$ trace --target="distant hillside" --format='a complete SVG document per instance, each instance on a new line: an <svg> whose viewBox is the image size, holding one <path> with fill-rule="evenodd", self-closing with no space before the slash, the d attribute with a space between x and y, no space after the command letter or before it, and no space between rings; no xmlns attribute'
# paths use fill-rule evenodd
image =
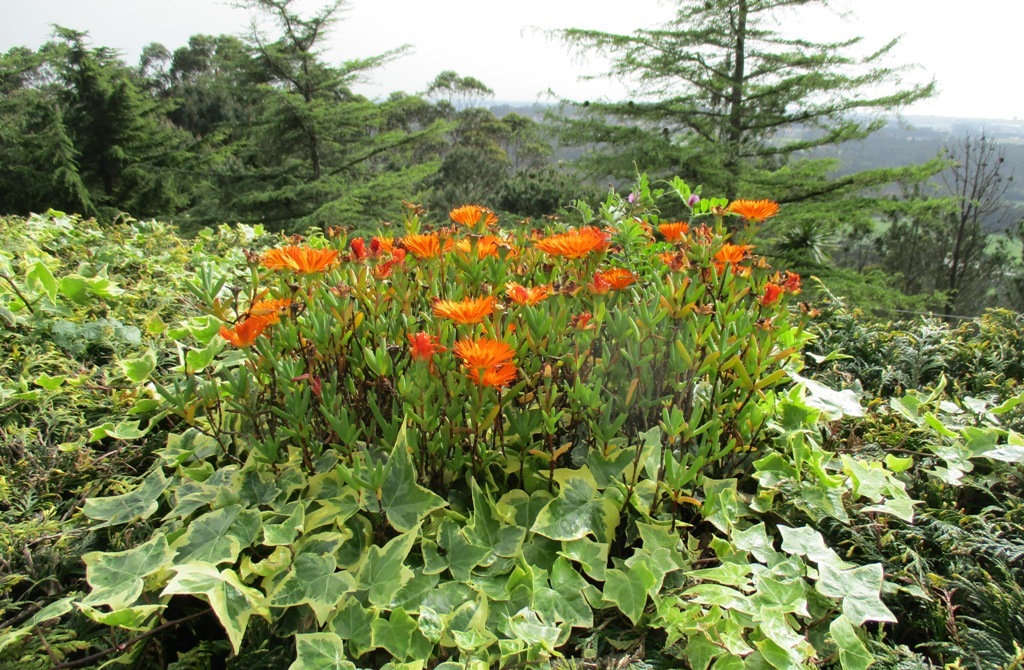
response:
<svg viewBox="0 0 1024 670"><path fill-rule="evenodd" d="M937 156L944 146L956 143L968 134L979 135L983 132L998 143L1004 149L1007 166L1006 174L1013 179L1006 196L1014 210L1000 222L992 222L992 230L1005 229L1024 217L1024 120L971 119L931 116L907 116L900 120L895 119L886 127L864 140L831 147L821 147L808 154L813 157L836 157L840 162L839 175L865 170L927 162ZM489 108L499 118L512 112L539 121L543 120L545 112L554 106L544 103L512 102L495 102ZM558 148L558 157L570 161L581 153L581 148ZM942 183L936 180L937 188Z"/></svg>

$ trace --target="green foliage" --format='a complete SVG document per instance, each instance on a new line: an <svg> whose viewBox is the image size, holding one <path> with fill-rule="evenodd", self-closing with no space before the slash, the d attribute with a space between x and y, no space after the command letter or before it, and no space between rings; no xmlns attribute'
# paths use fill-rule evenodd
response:
<svg viewBox="0 0 1024 670"><path fill-rule="evenodd" d="M628 201L612 194L596 211L580 201L571 216L613 246L576 260L547 255L522 231L500 234L507 253L481 254L457 245L440 259L414 259L412 237L364 255L343 236L310 236L310 244L345 258L324 276L272 272L259 266L260 230L223 227L186 245L159 224L130 222L104 227L54 214L6 225L1 287L6 351L0 551L0 667L45 667L90 656L157 667L349 667L612 663L623 659L692 667L832 663L850 668L960 662L964 667L997 668L1013 663L1021 633L1021 461L1018 318L1002 311L956 328L930 322L903 329L869 325L833 305L820 317L789 306L794 283L756 257L715 263L726 242L742 242L749 229L727 239L717 200L693 207L690 233L677 243L654 242L647 231L662 225L656 204L692 194L679 179L660 191L641 178ZM516 375L507 385L476 385L451 351L467 337L503 340L513 347ZM475 325L454 323L432 309L435 294L504 297L504 308ZM292 300L249 348L231 346L218 332L268 314L254 303L275 296ZM852 390L832 391L864 372L862 386L881 398L892 390L872 368L884 362L901 371L902 388L935 386L863 408ZM518 304L507 282L548 287L548 297L535 304ZM607 290L595 272L627 268L636 283ZM420 358L416 334L441 347ZM410 208L407 230L429 229ZM768 283L791 286L769 302ZM944 373L957 380L951 396L943 395Z"/></svg>
<svg viewBox="0 0 1024 670"><path fill-rule="evenodd" d="M145 383L147 375L164 374L178 354L162 345L159 336L185 313L199 314L183 292L182 282L192 271L191 263L208 253L204 242L185 243L165 225L127 220L104 225L55 212L26 219L0 219L0 427L0 668L52 667L54 660L85 656L88 650L110 646L93 620L134 629L155 618L150 603L107 613L85 605L72 609L88 586L83 577L92 570L116 602L136 598L143 572L137 564L111 565L99 558L103 552L133 552L142 539L124 531L154 513L168 480L156 471L139 481L137 474L146 470L146 436L165 440L157 401ZM237 243L253 243L257 231L239 229L210 244L220 258L242 258ZM81 504L101 521L90 534L78 512ZM123 569L141 574L124 580ZM44 645L35 631L46 630Z"/></svg>
<svg viewBox="0 0 1024 670"><path fill-rule="evenodd" d="M643 226L660 226L656 202L687 197L690 189L678 179L662 192L642 178L630 202L612 194L596 211L578 202L579 232L551 229L552 254L522 231L503 237L509 253L474 253L475 239L440 258L413 258L419 248L411 235L394 241L390 255L378 239L372 255L343 237L312 236L309 244L329 255L344 249L341 265L324 273L294 274L262 270L255 255L204 260L186 290L212 318L166 318L155 343L141 343L114 363L121 376L152 380L160 402L149 406L175 422L167 437L136 437L163 444L141 485L84 505L95 527L140 528L136 543L85 555L90 593L77 604L95 622L145 634L180 625L209 608L236 654L253 654L265 629L296 642L292 667L349 667L411 662L499 664L552 660L567 653L611 653L614 640L576 641L580 632L609 626L637 639L663 640L666 655L694 666L752 662L794 667L835 652L852 668L868 662L864 622L893 620L881 601L882 567L845 563L807 523L846 518L862 507L910 518L912 510L902 484L882 462L832 457L821 444L820 422L861 412L856 402L797 375L807 316L786 308L799 279L773 271L727 237L715 199L694 209L691 234L676 243L653 242ZM542 302L518 304L510 287L505 309L476 325L453 323L431 306L435 295L498 297L509 282L549 288ZM510 344L515 377L499 383L436 347L460 352L467 338ZM247 320L270 319L258 300L288 299L252 343L222 344L227 336L239 337ZM562 258L559 245L577 236L593 246L582 259ZM111 420L96 435L129 437L133 426ZM426 226L411 209L405 222L410 234ZM37 293L47 299L47 280L41 273ZM127 652L140 659L146 644Z"/></svg>

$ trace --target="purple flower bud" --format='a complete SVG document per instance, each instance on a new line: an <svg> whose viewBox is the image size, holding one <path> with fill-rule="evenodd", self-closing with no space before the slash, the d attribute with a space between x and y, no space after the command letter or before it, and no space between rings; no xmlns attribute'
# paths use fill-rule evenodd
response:
<svg viewBox="0 0 1024 670"><path fill-rule="evenodd" d="M695 193L689 197L687 202L688 206L692 208L697 205L700 201L700 196Z"/></svg>
<svg viewBox="0 0 1024 670"><path fill-rule="evenodd" d="M634 192L632 192L628 195L627 200L630 204L634 204L638 195Z"/></svg>

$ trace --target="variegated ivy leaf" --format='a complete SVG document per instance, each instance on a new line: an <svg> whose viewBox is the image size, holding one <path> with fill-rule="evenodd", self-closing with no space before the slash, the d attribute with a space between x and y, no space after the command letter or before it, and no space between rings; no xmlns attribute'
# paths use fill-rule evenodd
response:
<svg viewBox="0 0 1024 670"><path fill-rule="evenodd" d="M161 595L192 595L205 597L224 628L236 654L239 652L242 640L250 618L254 615L270 620L270 612L263 594L258 590L243 584L236 573L229 569L218 571L217 567L208 563L195 562L171 567L176 573L164 590Z"/></svg>
<svg viewBox="0 0 1024 670"><path fill-rule="evenodd" d="M420 631L415 620L400 607L392 611L389 618L378 617L374 619L371 625L373 642L374 646L382 647L398 660L422 658L428 658L433 650L433 645Z"/></svg>
<svg viewBox="0 0 1024 670"><path fill-rule="evenodd" d="M233 563L242 549L253 544L259 534L260 524L259 514L253 510L243 509L241 505L235 504L205 514L191 521L185 534L175 541L173 547L178 553L176 559L178 563L193 562L202 562L214 564Z"/></svg>
<svg viewBox="0 0 1024 670"><path fill-rule="evenodd" d="M370 603L379 607L389 606L392 599L405 583L413 577L413 571L403 564L420 533L418 524L411 531L395 537L382 547L371 546L357 578L358 588L367 591Z"/></svg>
<svg viewBox="0 0 1024 670"><path fill-rule="evenodd" d="M295 635L297 656L296 660L289 666L288 670L355 670L356 666L345 658L343 640L333 633L310 633Z"/></svg>
<svg viewBox="0 0 1024 670"><path fill-rule="evenodd" d="M170 549L165 536L160 533L147 542L132 549L120 552L91 552L82 556L87 568L86 578L93 590L83 602L89 605L107 605L116 610L129 607L138 599L144 588L144 578L171 565L174 557L174 551Z"/></svg>
<svg viewBox="0 0 1024 670"><path fill-rule="evenodd" d="M82 511L91 519L103 522L92 528L99 528L127 523L135 520L149 518L158 508L158 499L170 482L158 467L134 490L122 495L99 498L86 498Z"/></svg>
<svg viewBox="0 0 1024 670"><path fill-rule="evenodd" d="M355 582L348 572L337 572L334 556L328 555L317 555L305 553L298 556L288 572L269 596L269 605L273 607L289 607L306 604L312 608L320 625L324 625L344 594L355 590Z"/></svg>
<svg viewBox="0 0 1024 670"><path fill-rule="evenodd" d="M79 609L94 621L109 626L141 631L150 629L152 625L150 621L154 614L164 609L164 605L140 605L108 612L103 612L83 603L78 605Z"/></svg>
<svg viewBox="0 0 1024 670"><path fill-rule="evenodd" d="M841 598L843 612L853 624L858 626L867 621L895 622L896 618L880 599L883 577L883 570L881 564L870 564L846 570L840 569L828 563L820 563L819 568L819 577L815 588L824 595L835 598Z"/></svg>
<svg viewBox="0 0 1024 670"><path fill-rule="evenodd" d="M839 660L843 670L865 670L874 662L874 658L857 635L855 628L847 617L840 615L830 625L829 630L832 637L839 649Z"/></svg>
<svg viewBox="0 0 1024 670"><path fill-rule="evenodd" d="M595 489L592 483L582 476L578 477L570 476L560 483L558 496L549 502L540 512L531 530L552 540L571 541L578 540L590 535L601 542L610 542L619 520L619 508L611 499Z"/></svg>
<svg viewBox="0 0 1024 670"><path fill-rule="evenodd" d="M615 604L630 620L634 625L638 622L646 605L648 589L657 581L654 575L644 564L637 564L629 568L628 573L618 569L611 569L607 571L603 594L605 599Z"/></svg>
<svg viewBox="0 0 1024 670"><path fill-rule="evenodd" d="M412 461L407 447L406 428L403 424L384 471L384 479L381 489L381 505L391 525L400 532L408 532L430 512L448 505L444 499L417 483Z"/></svg>

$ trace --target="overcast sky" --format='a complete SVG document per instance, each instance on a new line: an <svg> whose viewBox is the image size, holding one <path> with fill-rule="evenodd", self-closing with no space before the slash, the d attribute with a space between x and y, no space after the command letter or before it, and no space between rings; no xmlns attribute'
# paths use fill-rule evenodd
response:
<svg viewBox="0 0 1024 670"><path fill-rule="evenodd" d="M610 81L579 82L580 75L602 73L604 63L595 57L583 58L544 36L543 30L570 27L626 32L642 26L655 27L672 17L674 3L656 0L349 0L341 21L329 36L327 58L336 61L375 55L408 43L411 53L378 70L358 89L372 97L383 97L392 91L420 92L444 69L475 77L493 89L498 101L535 101L550 89L560 96L575 99L622 98L624 88ZM1019 36L1024 10L1013 0L834 0L833 5L841 12L802 9L787 15L778 29L788 35L816 40L864 35L867 45L877 47L902 33L903 39L887 63L893 66L918 65L903 76L909 81L937 80L940 94L911 108L907 113L984 118L1024 118L1024 89L1021 85L1024 58ZM116 48L133 64L144 44L157 41L173 51L195 33L244 35L251 20L248 13L219 0L0 0L0 52L18 45L37 47L49 37L52 23L89 32L94 44ZM303 0L301 7L318 8L317 0Z"/></svg>

